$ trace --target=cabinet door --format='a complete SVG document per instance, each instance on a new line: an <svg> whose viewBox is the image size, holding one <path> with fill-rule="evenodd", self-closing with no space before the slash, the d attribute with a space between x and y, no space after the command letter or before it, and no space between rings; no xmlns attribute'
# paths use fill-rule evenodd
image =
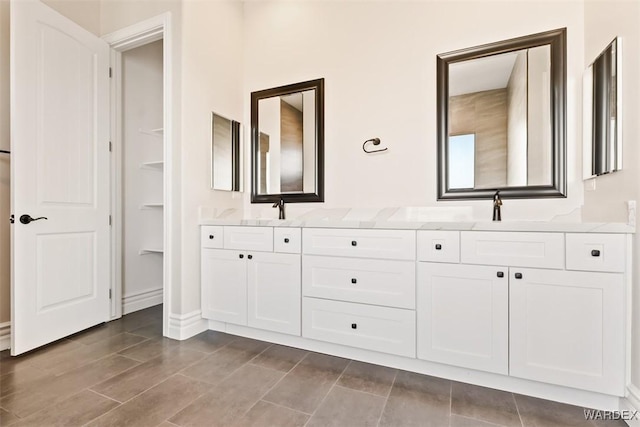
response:
<svg viewBox="0 0 640 427"><path fill-rule="evenodd" d="M418 358L463 367L504 374L508 374L508 268L502 267L425 263L418 264L418 293L417 318Z"/></svg>
<svg viewBox="0 0 640 427"><path fill-rule="evenodd" d="M270 330L295 335L300 335L301 321L300 316L301 306L301 264L300 255L259 252L251 252L251 259L247 260L248 274L248 325L252 327Z"/></svg>
<svg viewBox="0 0 640 427"><path fill-rule="evenodd" d="M242 325L247 325L247 258L244 252L228 250L208 249L202 249L201 269L202 299L202 314L204 318Z"/></svg>
<svg viewBox="0 0 640 427"><path fill-rule="evenodd" d="M543 270L539 269L510 269L510 375L518 377L621 396L624 391L624 311L623 274Z"/></svg>

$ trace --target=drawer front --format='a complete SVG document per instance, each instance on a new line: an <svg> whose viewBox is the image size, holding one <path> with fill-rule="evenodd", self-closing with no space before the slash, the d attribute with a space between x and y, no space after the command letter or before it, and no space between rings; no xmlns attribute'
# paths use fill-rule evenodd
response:
<svg viewBox="0 0 640 427"><path fill-rule="evenodd" d="M460 263L460 233L457 231L417 231L417 255L418 261L442 262L447 263Z"/></svg>
<svg viewBox="0 0 640 427"><path fill-rule="evenodd" d="M415 260L415 231L403 230L375 230L353 229L324 229L304 228L303 233L303 253L308 254L355 257L360 258L371 258Z"/></svg>
<svg viewBox="0 0 640 427"><path fill-rule="evenodd" d="M498 265L504 265L522 267L534 267L560 269L564 268L565 249L563 233L538 233L516 232L472 232L461 232L461 262L473 264Z"/></svg>
<svg viewBox="0 0 640 427"><path fill-rule="evenodd" d="M303 295L308 296L411 309L415 309L415 263L411 261L375 260L303 255Z"/></svg>
<svg viewBox="0 0 640 427"><path fill-rule="evenodd" d="M201 226L201 246L204 248L223 249L223 226Z"/></svg>
<svg viewBox="0 0 640 427"><path fill-rule="evenodd" d="M367 305L310 298L303 298L303 336L308 338L409 357L415 357L415 311Z"/></svg>
<svg viewBox="0 0 640 427"><path fill-rule="evenodd" d="M301 253L301 228L274 228L274 251L282 253Z"/></svg>
<svg viewBox="0 0 640 427"><path fill-rule="evenodd" d="M578 234L570 233L566 235L566 268L570 270L598 271L607 272L624 272L626 259L625 250L626 236L619 234Z"/></svg>
<svg viewBox="0 0 640 427"><path fill-rule="evenodd" d="M273 228L269 227L258 227L224 226L224 248L227 249L245 250L266 251L273 251Z"/></svg>

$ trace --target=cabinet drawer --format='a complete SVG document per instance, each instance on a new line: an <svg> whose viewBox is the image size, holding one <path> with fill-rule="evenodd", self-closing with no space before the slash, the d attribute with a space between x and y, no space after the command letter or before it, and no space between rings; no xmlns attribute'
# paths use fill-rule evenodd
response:
<svg viewBox="0 0 640 427"><path fill-rule="evenodd" d="M415 260L415 231L403 230L375 230L353 229L322 229L304 228L303 233L303 254L342 256L364 258L377 258Z"/></svg>
<svg viewBox="0 0 640 427"><path fill-rule="evenodd" d="M611 234L577 234L571 233L566 235L566 268L570 270L600 271L605 272L624 272L626 259L625 254L625 235Z"/></svg>
<svg viewBox="0 0 640 427"><path fill-rule="evenodd" d="M301 253L301 228L274 228L274 251L284 253Z"/></svg>
<svg viewBox="0 0 640 427"><path fill-rule="evenodd" d="M560 269L564 268L564 233L499 232L471 232L461 232L461 262L465 263L489 265L493 264L523 267L536 267Z"/></svg>
<svg viewBox="0 0 640 427"><path fill-rule="evenodd" d="M253 227L231 226L224 226L224 248L227 249L245 250L266 251L273 251L273 229L270 227Z"/></svg>
<svg viewBox="0 0 640 427"><path fill-rule="evenodd" d="M451 263L460 263L460 233L457 231L417 231L417 257L419 261L425 261Z"/></svg>
<svg viewBox="0 0 640 427"><path fill-rule="evenodd" d="M308 296L395 307L415 309L415 263L411 261L375 260L303 255L303 294Z"/></svg>
<svg viewBox="0 0 640 427"><path fill-rule="evenodd" d="M223 226L201 226L201 246L204 248L208 248L219 249L223 248Z"/></svg>
<svg viewBox="0 0 640 427"><path fill-rule="evenodd" d="M375 306L310 298L303 298L303 336L308 338L409 357L415 357L415 311Z"/></svg>

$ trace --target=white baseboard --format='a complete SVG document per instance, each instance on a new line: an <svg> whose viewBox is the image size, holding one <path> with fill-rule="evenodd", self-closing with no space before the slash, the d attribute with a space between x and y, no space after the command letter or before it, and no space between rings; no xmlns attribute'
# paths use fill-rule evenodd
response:
<svg viewBox="0 0 640 427"><path fill-rule="evenodd" d="M209 325L207 320L202 318L201 310L196 310L192 312L184 314L169 314L169 324L167 336L170 338L180 340L184 340L196 335L209 329Z"/></svg>
<svg viewBox="0 0 640 427"><path fill-rule="evenodd" d="M626 411L630 414L634 414L633 419L625 420L627 424L631 427L640 427L640 388L639 388L632 384L627 387L627 396L621 399L621 410Z"/></svg>
<svg viewBox="0 0 640 427"><path fill-rule="evenodd" d="M6 350L10 348L11 340L11 322L0 323L0 351Z"/></svg>
<svg viewBox="0 0 640 427"><path fill-rule="evenodd" d="M123 296L123 307L122 311L123 315L154 306L163 303L163 288L159 288L155 289L151 289Z"/></svg>

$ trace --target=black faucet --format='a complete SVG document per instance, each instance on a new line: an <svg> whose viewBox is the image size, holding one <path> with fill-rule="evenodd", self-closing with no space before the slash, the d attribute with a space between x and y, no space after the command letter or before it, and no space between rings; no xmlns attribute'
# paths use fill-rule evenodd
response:
<svg viewBox="0 0 640 427"><path fill-rule="evenodd" d="M278 219L280 219L284 220L285 218L285 203L283 198L280 198L280 200L278 202L274 203L272 207L274 208L278 207L279 211L279 215Z"/></svg>
<svg viewBox="0 0 640 427"><path fill-rule="evenodd" d="M500 191L498 190L497 190L493 197L493 221L501 221L501 211L502 201L499 195Z"/></svg>

